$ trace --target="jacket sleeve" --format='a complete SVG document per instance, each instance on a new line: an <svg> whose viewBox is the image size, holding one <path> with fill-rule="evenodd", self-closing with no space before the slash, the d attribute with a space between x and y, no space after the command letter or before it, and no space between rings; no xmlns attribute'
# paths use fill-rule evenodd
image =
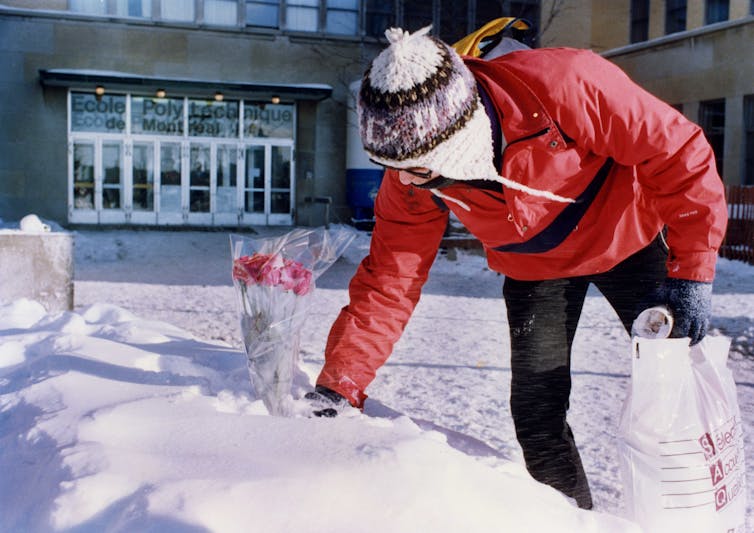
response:
<svg viewBox="0 0 754 533"><path fill-rule="evenodd" d="M714 277L717 252L724 236L727 220L724 185L716 169L714 154L700 127L686 119L683 115L631 81L627 75L614 64L592 52L579 51L565 68L561 83L545 97L554 99L555 117L564 132L582 146L597 154L611 157L619 164L635 167L641 194L659 214L668 229L667 239L670 250L668 272L670 277L711 282Z"/></svg>
<svg viewBox="0 0 754 533"><path fill-rule="evenodd" d="M341 310L330 331L325 352L325 363L317 383L342 394L354 405L361 407L366 397L364 391L391 353L395 342L399 339L417 303L447 225L447 211L443 211L435 202L430 191L402 185L394 171L387 170L375 202L375 224L368 256L363 260L349 286L350 303Z"/></svg>

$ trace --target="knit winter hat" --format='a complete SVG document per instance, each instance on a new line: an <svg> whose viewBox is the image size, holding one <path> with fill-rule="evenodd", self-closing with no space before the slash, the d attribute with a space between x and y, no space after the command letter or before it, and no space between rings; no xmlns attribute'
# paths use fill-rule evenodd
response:
<svg viewBox="0 0 754 533"><path fill-rule="evenodd" d="M427 34L432 27L428 26L412 34L399 28L391 28L384 32L390 44L373 61L363 77L357 102L361 140L366 151L373 160L386 166L397 168L424 167L452 180L494 180L516 189L562 201L571 201L548 192L535 190L499 176L493 162L492 126L479 96L475 78L456 51L438 39Z"/></svg>
<svg viewBox="0 0 754 533"><path fill-rule="evenodd" d="M399 168L426 167L448 178L457 180L492 179L497 175L493 162L493 148L490 121L479 98L474 77L456 52L438 39L427 35L431 27L427 27L412 34L397 28L388 29L385 34L391 44L378 55L364 75L358 99L360 131L364 148L374 160L388 166Z"/></svg>

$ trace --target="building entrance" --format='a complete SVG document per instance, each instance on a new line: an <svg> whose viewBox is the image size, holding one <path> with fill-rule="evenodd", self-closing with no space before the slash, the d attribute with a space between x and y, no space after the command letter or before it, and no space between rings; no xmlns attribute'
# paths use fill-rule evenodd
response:
<svg viewBox="0 0 754 533"><path fill-rule="evenodd" d="M289 225L293 223L294 190L294 106L290 104L268 105L239 101L207 102L185 98L157 99L128 95L110 95L97 98L93 94L70 92L69 165L69 221L74 223L226 226L247 225Z"/></svg>

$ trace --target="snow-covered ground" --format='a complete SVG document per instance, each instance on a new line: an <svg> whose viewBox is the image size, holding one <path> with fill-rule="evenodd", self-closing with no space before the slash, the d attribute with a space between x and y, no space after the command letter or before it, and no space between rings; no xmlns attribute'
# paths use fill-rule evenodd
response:
<svg viewBox="0 0 754 533"><path fill-rule="evenodd" d="M523 467L508 408L510 371L505 310L501 295L502 277L487 270L482 256L453 250L439 256L416 311L394 353L369 390L365 416L327 420L272 418L253 397L241 354L226 232L76 231L75 312L49 316L34 302L18 301L0 311L0 531L199 531L344 532L631 531L631 526L619 519L623 502L617 455L617 426L630 375L630 342L611 309L595 290L588 297L574 345L573 386L570 417L595 497L596 512L580 511L558 493L531 480ZM729 363L737 383L744 427L752 427L754 413L754 266L720 259L713 301L712 327L734 338ZM362 231L342 259L319 279L314 303L302 337L303 367L312 380L320 368L328 328L347 299L347 282L368 248L369 236ZM752 437L747 433L749 529L754 531ZM279 234L284 230L260 229L260 233Z"/></svg>

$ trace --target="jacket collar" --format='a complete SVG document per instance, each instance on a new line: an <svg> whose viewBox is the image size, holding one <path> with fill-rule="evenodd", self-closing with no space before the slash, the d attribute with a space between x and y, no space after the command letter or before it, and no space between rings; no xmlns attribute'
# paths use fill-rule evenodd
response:
<svg viewBox="0 0 754 533"><path fill-rule="evenodd" d="M509 144L519 139L533 135L554 126L554 122L536 95L525 83L506 67L504 57L497 60L487 60L465 57L465 62L479 83L494 101L505 138Z"/></svg>

